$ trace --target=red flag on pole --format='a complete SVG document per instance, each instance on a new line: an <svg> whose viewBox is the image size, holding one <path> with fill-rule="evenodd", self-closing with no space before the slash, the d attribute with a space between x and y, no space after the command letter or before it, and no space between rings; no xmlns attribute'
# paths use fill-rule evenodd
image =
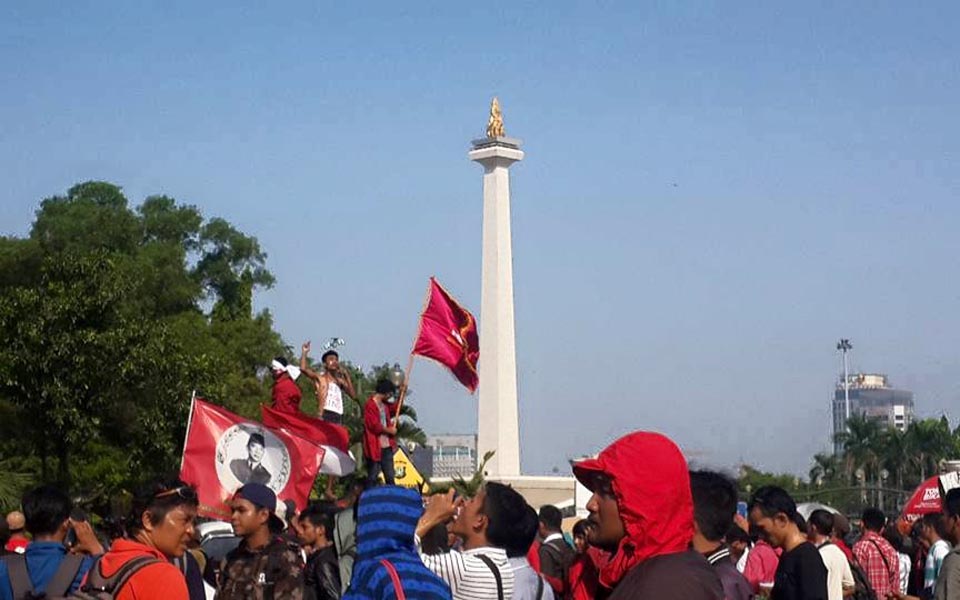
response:
<svg viewBox="0 0 960 600"><path fill-rule="evenodd" d="M413 354L423 356L434 360L447 367L460 382L472 392L476 390L479 380L477 370L477 364L479 356L479 345L476 322L472 314L460 305L432 276L427 304L421 316L419 332L414 345Z"/></svg>
<svg viewBox="0 0 960 600"><path fill-rule="evenodd" d="M192 406L179 478L197 487L200 504L198 512L201 516L223 519L230 519L229 501L237 489L245 483L255 482L264 484L273 489L281 500L291 499L300 508L305 507L312 487L324 456L324 448L281 429L272 429L256 422L244 419L222 408L196 398Z"/></svg>
<svg viewBox="0 0 960 600"><path fill-rule="evenodd" d="M272 428L285 430L295 435L310 441L322 447L325 451L322 465L320 469L321 473L342 476L353 472L357 466L355 460L349 452L349 432L345 427L332 423L301 413L292 414L274 409L265 405L261 405L262 422Z"/></svg>

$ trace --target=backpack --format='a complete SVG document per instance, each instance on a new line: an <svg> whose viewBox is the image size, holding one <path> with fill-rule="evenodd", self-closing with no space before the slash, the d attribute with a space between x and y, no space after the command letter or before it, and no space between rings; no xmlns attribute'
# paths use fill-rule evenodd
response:
<svg viewBox="0 0 960 600"><path fill-rule="evenodd" d="M565 597L568 591L569 573L570 567L576 555L566 542L562 541L564 551L551 543L544 543L540 545L540 549L550 555L559 566L561 570L560 579L541 574L547 581L555 591L558 597Z"/></svg>
<svg viewBox="0 0 960 600"><path fill-rule="evenodd" d="M6 564L14 600L32 600L62 598L66 596L82 565L82 557L74 555L66 555L49 581L43 593L35 592L27 567L25 555L21 554L11 554L3 557L2 561Z"/></svg>
<svg viewBox="0 0 960 600"><path fill-rule="evenodd" d="M138 556L126 562L111 577L105 577L102 573L99 559L90 570L86 581L81 586L70 598L76 600L112 600L129 580L141 569L152 564L162 562L153 556Z"/></svg>
<svg viewBox="0 0 960 600"><path fill-rule="evenodd" d="M849 561L850 568L855 582L854 591L851 595L844 597L850 600L878 600L877 596L871 585L869 580L865 572L859 564L855 561Z"/></svg>

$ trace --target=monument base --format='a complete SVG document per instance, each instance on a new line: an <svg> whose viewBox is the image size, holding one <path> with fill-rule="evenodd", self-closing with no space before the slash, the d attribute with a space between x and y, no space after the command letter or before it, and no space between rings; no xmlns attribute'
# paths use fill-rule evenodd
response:
<svg viewBox="0 0 960 600"><path fill-rule="evenodd" d="M576 490L576 479L571 476L521 476L507 477L491 477L486 480L509 485L519 492L531 506L539 511L539 507L550 504L561 508L574 505ZM452 483L451 478L434 478L430 481L437 483Z"/></svg>

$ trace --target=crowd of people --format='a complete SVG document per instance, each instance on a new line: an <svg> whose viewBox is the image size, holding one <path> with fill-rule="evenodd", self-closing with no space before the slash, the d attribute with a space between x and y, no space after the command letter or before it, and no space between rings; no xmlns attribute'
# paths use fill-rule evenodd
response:
<svg viewBox="0 0 960 600"><path fill-rule="evenodd" d="M942 498L942 513L918 520L911 534L903 537L880 510L867 507L858 518L856 533L845 516L818 509L804 519L788 492L772 485L756 489L742 506L735 483L721 472L690 470L677 444L661 434L640 431L619 438L594 458L573 463L573 476L593 493L586 506L590 517L565 526L563 511L549 504L536 509L513 487L490 480L468 498L452 490L430 495L393 485L392 452L396 442L395 385L383 379L365 404L363 445L368 477L358 477L341 499L330 486L301 510L252 477L229 498L232 548L215 553L201 543L197 490L189 483L175 479L154 482L135 493L124 518L103 520L96 529L61 489L44 485L24 494L20 509L6 516L7 532L0 568L0 600L67 597L184 600L372 599L542 600L637 599L676 600L821 600L960 599L960 489L951 490ZM325 373L309 372L306 343L300 367L315 384L323 416L335 421L343 417L342 397L356 393L340 373L335 352L324 355ZM274 361L274 406L300 410L295 368L280 359Z"/></svg>

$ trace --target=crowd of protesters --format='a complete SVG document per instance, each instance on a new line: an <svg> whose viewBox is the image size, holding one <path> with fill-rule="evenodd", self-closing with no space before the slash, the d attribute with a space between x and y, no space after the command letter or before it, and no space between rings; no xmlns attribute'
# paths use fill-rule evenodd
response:
<svg viewBox="0 0 960 600"><path fill-rule="evenodd" d="M396 430L388 410L398 389L382 380L366 403L364 449L369 477L357 477L340 499L330 486L301 510L259 481L248 481L230 497L230 549L210 552L199 535L197 490L189 483L174 479L155 482L134 493L128 514L95 527L61 490L48 485L27 491L18 510L8 514L0 571L0 600L70 597L131 600L231 600L330 599L587 600L593 598L671 600L821 600L960 599L960 489L951 490L942 498L942 513L916 521L911 535L903 537L880 510L867 507L858 518L856 535L843 515L817 509L804 520L788 492L772 485L755 490L746 503L746 514L739 512L737 486L723 473L690 469L676 444L661 434L639 431L620 438L593 458L573 463L573 476L593 493L586 506L590 516L564 531L563 512L554 506L534 507L514 488L491 480L469 498L450 491L429 495L393 485L392 459ZM353 395L353 388L337 375L336 355L327 355L327 375L310 374L328 418L336 420L343 394ZM275 405L297 407L299 392L286 382L292 367L275 360Z"/></svg>

